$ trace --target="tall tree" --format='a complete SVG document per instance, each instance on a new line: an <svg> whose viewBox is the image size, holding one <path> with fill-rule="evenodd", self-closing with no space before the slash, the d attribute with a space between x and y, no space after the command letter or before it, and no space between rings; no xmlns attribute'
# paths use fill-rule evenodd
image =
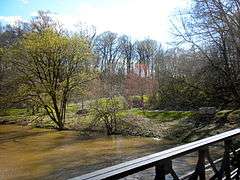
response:
<svg viewBox="0 0 240 180"><path fill-rule="evenodd" d="M56 124L58 129L61 130L64 128L66 107L70 94L75 89L83 83L84 83L89 79L88 74L90 70L88 64L89 57L91 56L90 46L87 40L76 35L71 37L59 34L59 33L51 29L45 29L40 32L42 33L36 32L28 33L9 50L8 54L9 60L15 67L21 80L21 88L22 94L41 105L46 111L52 121Z"/></svg>
<svg viewBox="0 0 240 180"><path fill-rule="evenodd" d="M120 48L117 34L112 32L106 31L108 32L103 32L103 33L97 36L94 42L94 52L96 53L98 60L97 65L100 69L101 71L110 72L116 72L118 65L117 67L120 58L119 54L120 50Z"/></svg>
<svg viewBox="0 0 240 180"><path fill-rule="evenodd" d="M129 37L125 35L124 35L119 38L120 48L121 56L123 59L123 63L124 69L125 71L125 65L126 67L126 71L128 76L131 73L133 66L134 61L135 53L134 43L131 41L130 37Z"/></svg>
<svg viewBox="0 0 240 180"><path fill-rule="evenodd" d="M240 5L239 0L195 0L193 9L190 12L185 18L182 18L182 27L177 27L177 35L187 42L193 45L198 48L199 52L203 54L206 61L208 61L209 67L211 67L211 71L214 72L215 76L214 78L215 88L220 90L223 98L228 101L235 103L240 104L240 83L240 47L239 43L240 27Z"/></svg>
<svg viewBox="0 0 240 180"><path fill-rule="evenodd" d="M156 41L149 39L145 39L147 40L139 41L138 41L135 43L137 56L138 58L138 65L146 67L143 69L144 68L139 68L139 74L144 73L145 78L146 77L149 76L153 77L154 71L155 60L158 49L158 45Z"/></svg>

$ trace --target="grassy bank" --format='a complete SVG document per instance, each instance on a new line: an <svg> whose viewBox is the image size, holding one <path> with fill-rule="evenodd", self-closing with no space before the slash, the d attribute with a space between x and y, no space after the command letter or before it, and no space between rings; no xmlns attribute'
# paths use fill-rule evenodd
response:
<svg viewBox="0 0 240 180"><path fill-rule="evenodd" d="M239 126L240 111L235 111L231 110L218 112L212 119L205 122L200 122L196 112L184 111L151 111L135 108L133 109L125 110L120 112L121 121L119 121L119 129L118 133L124 135L155 137L165 137L178 142L189 142L223 132L235 128ZM29 125L33 127L50 128L54 128L54 123L42 112L39 113L33 116L27 109L15 108L3 110L0 111L0 124L3 120L6 122L16 123L24 125ZM104 133L105 131L103 122L95 122L91 114L79 115L76 113L79 108L77 104L69 104L67 108L66 119L66 128L76 130L83 134L89 134Z"/></svg>
<svg viewBox="0 0 240 180"><path fill-rule="evenodd" d="M159 122L163 122L175 120L179 120L179 119L191 117L194 113L195 112L187 111L153 111L143 110L135 108L127 111L128 113L133 115L140 116L151 119L151 120L155 120Z"/></svg>
<svg viewBox="0 0 240 180"><path fill-rule="evenodd" d="M130 125L133 129L140 129L144 131L148 131L147 128L151 129L150 126L154 126L155 123L162 124L174 121L192 116L193 112L163 111L150 111L134 108L135 109L124 110L119 113L120 117L126 122L122 128L128 128L126 124ZM11 108L0 112L0 120L10 121L18 123L24 121L26 124L26 120L29 125L36 127L54 127L54 125L46 114L45 115L43 110L33 116L27 109L15 108ZM103 128L101 124L94 124L94 120L89 113L85 115L79 115L76 113L79 109L78 105L74 104L69 104L67 108L66 119L66 127L70 129L81 130L89 129L91 126L95 130L99 130L99 132ZM132 126L134 123L139 125L141 127Z"/></svg>
<svg viewBox="0 0 240 180"><path fill-rule="evenodd" d="M240 110L223 110L217 112L211 117L206 117L199 114L196 114L189 118L178 121L173 128L169 129L169 132L166 137L173 140L183 143L191 142L197 140L211 136L225 132L232 129L239 128L240 124Z"/></svg>

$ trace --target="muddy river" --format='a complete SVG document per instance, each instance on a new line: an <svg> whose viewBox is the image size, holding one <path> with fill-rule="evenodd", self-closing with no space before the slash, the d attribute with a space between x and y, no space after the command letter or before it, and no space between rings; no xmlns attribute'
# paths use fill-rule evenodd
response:
<svg viewBox="0 0 240 180"><path fill-rule="evenodd" d="M77 131L58 131L46 129L34 129L24 126L25 127L14 125L0 125L0 180L37 179L66 179L80 175L129 160L163 150L173 146L172 142L152 138L130 137L115 136L109 137L90 138L82 137ZM190 155L174 160L173 164L179 174L192 169L196 159L194 154L190 154ZM154 169L150 169L131 176L124 179L150 179L154 177Z"/></svg>

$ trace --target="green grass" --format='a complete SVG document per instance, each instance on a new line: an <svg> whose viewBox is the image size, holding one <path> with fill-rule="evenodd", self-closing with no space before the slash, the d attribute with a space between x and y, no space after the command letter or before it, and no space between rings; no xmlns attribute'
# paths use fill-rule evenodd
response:
<svg viewBox="0 0 240 180"><path fill-rule="evenodd" d="M74 103L71 103L67 105L66 111L68 112L75 113L80 109L79 105Z"/></svg>
<svg viewBox="0 0 240 180"><path fill-rule="evenodd" d="M30 112L25 108L10 108L6 109L0 110L0 118L5 119L3 120L13 121L17 122L22 120L23 119L27 119L31 118L31 112Z"/></svg>
<svg viewBox="0 0 240 180"><path fill-rule="evenodd" d="M0 110L0 116L27 116L31 115L31 112L28 111L27 108L7 108L9 109ZM67 108L67 112L76 113L77 111L78 109L79 111L79 106L78 104L70 103L72 104L68 104ZM42 110L39 111L43 111L41 113L46 111L42 109Z"/></svg>
<svg viewBox="0 0 240 180"><path fill-rule="evenodd" d="M194 113L189 111L184 112L180 111L160 111L162 112L154 111L146 111L139 109L136 108L129 110L129 114L141 116L147 118L154 120L163 121L174 120L178 120L184 118L190 117L195 114Z"/></svg>
<svg viewBox="0 0 240 180"><path fill-rule="evenodd" d="M18 116L22 116L29 115L29 113L26 108L9 108L7 109L1 110L0 112L0 116L14 116L14 117Z"/></svg>

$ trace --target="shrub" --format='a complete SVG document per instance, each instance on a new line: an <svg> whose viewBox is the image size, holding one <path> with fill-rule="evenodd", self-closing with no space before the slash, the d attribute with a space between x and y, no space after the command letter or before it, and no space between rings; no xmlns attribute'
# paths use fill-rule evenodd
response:
<svg viewBox="0 0 240 180"><path fill-rule="evenodd" d="M236 110L236 111L231 112L228 116L227 118L230 123L234 123L239 122L240 118L240 110Z"/></svg>
<svg viewBox="0 0 240 180"><path fill-rule="evenodd" d="M228 115L232 112L234 111L232 110L224 110L220 111L215 114L215 119L217 123L224 124L227 122L228 122Z"/></svg>
<svg viewBox="0 0 240 180"><path fill-rule="evenodd" d="M145 95L143 97L139 96L131 96L129 99L129 106L131 106L133 108L142 108L147 106L149 101L149 97Z"/></svg>
<svg viewBox="0 0 240 180"><path fill-rule="evenodd" d="M108 135L116 134L118 128L117 128L120 117L119 112L124 109L125 109L126 105L124 98L120 97L115 97L113 98L105 98L99 99L90 104L91 114L93 115L94 119L94 121L99 122L103 122Z"/></svg>
<svg viewBox="0 0 240 180"><path fill-rule="evenodd" d="M224 110L220 111L216 113L216 117L223 118L223 117L227 117L233 110Z"/></svg>

